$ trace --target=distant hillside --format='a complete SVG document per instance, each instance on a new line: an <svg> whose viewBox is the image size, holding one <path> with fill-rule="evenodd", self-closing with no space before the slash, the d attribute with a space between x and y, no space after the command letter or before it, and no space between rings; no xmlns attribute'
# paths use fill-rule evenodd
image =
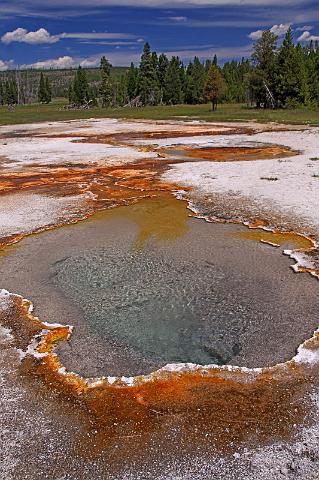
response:
<svg viewBox="0 0 319 480"><path fill-rule="evenodd" d="M27 103L31 103L37 100L38 89L41 71L47 76L48 76L51 86L53 97L67 97L68 93L68 88L74 77L76 69L52 70L36 70L32 69L28 70L0 72L0 81L5 81L8 79L15 78L17 82L22 86L22 90L27 94ZM100 81L100 72L98 68L92 68L88 69L85 69L90 86L97 85ZM128 67L114 67L111 74L113 78L120 79L125 73Z"/></svg>

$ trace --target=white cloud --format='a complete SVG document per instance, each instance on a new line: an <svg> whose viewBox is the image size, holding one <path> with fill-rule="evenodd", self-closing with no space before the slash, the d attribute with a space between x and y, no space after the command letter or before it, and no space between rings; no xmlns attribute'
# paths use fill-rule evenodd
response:
<svg viewBox="0 0 319 480"><path fill-rule="evenodd" d="M6 61L0 60L0 71L6 71L10 69L11 67L12 69L14 64L13 60Z"/></svg>
<svg viewBox="0 0 319 480"><path fill-rule="evenodd" d="M269 30L277 36L280 37L284 36L287 32L291 25L289 24L278 24L280 25L275 25Z"/></svg>
<svg viewBox="0 0 319 480"><path fill-rule="evenodd" d="M315 41L319 41L319 36L313 35L308 31L306 31L302 33L302 34L298 39L299 42L306 42Z"/></svg>
<svg viewBox="0 0 319 480"><path fill-rule="evenodd" d="M81 61L80 62L80 66L86 68L92 68L97 67L100 63L100 58L91 59L87 58L89 59L85 59Z"/></svg>
<svg viewBox="0 0 319 480"><path fill-rule="evenodd" d="M305 25L301 27L297 27L296 30L296 31L300 31L302 32L307 31L311 31L314 27L310 25Z"/></svg>
<svg viewBox="0 0 319 480"><path fill-rule="evenodd" d="M51 35L46 29L42 28L36 31L28 31L23 28L18 28L15 30L4 34L1 39L2 43L9 44L15 42L31 44L52 44L57 42L61 39L90 40L114 40L121 39L123 40L127 39L134 40L138 38L137 35L124 33L88 32L63 33L55 35Z"/></svg>
<svg viewBox="0 0 319 480"><path fill-rule="evenodd" d="M21 66L22 69L30 68L39 69L55 69L72 68L77 66L81 63L78 61L77 63L76 60L72 57L68 56L64 56L54 59L49 59L44 61L40 61L30 64L26 64Z"/></svg>
<svg viewBox="0 0 319 480"><path fill-rule="evenodd" d="M12 32L8 32L3 35L1 39L3 43L8 44L13 42L17 42L31 44L50 44L55 43L59 41L59 36L55 35L51 35L46 29L42 28L36 31L32 31L28 32L25 28L18 28Z"/></svg>
<svg viewBox="0 0 319 480"><path fill-rule="evenodd" d="M101 57L103 56L103 53L95 56L85 58L66 56L40 61L34 63L21 65L20 69L26 69L30 68L37 69L61 69L76 68L79 66L86 68L91 68L99 66ZM120 66L128 64L132 61L137 61L140 57L140 53L132 56L132 53L126 52L120 55L113 53L109 52L104 55L110 60L113 65L120 65Z"/></svg>
<svg viewBox="0 0 319 480"><path fill-rule="evenodd" d="M259 30L252 32L247 36L251 39L255 41L255 40L259 40L262 36L263 32L263 30Z"/></svg>
<svg viewBox="0 0 319 480"><path fill-rule="evenodd" d="M270 29L270 31L276 35L276 36L281 37L285 35L291 25L289 24L281 24L277 25L273 25ZM257 40L261 38L264 31L265 30L256 30L258 31L251 32L248 36L249 38L253 40Z"/></svg>
<svg viewBox="0 0 319 480"><path fill-rule="evenodd" d="M187 22L187 17L185 16L170 16L172 17L168 17L168 19L174 22L179 23Z"/></svg>
<svg viewBox="0 0 319 480"><path fill-rule="evenodd" d="M104 41L84 40L80 42L81 44L92 45L100 45L119 46L130 46L135 45L135 46L139 45L139 42L135 41Z"/></svg>
<svg viewBox="0 0 319 480"><path fill-rule="evenodd" d="M59 69L76 68L80 66L87 68L91 68L99 66L101 58L104 54L103 53L90 57L85 58L66 56L40 61L34 63L21 65L20 68L23 69L33 68L34 69ZM116 52L109 52L104 55L112 62L113 65L120 65L118 66L129 65L130 61L138 62L140 58L140 53L132 54L132 52L124 52L120 53Z"/></svg>
<svg viewBox="0 0 319 480"><path fill-rule="evenodd" d="M135 39L138 37L137 36L133 34L119 33L108 33L100 32L102 33L94 32L90 33L82 32L76 32L74 33L63 33L59 35L60 38L75 39L101 40L105 40L128 39Z"/></svg>

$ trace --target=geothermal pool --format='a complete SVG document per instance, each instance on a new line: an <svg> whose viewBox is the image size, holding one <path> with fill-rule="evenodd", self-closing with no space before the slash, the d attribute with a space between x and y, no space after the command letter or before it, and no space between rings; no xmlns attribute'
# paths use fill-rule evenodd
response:
<svg viewBox="0 0 319 480"><path fill-rule="evenodd" d="M285 248L303 250L295 254L300 267L319 275L318 242L318 192L317 183L318 129L269 125L217 125L177 121L171 122L118 121L106 119L1 128L1 154L4 162L0 182L2 192L0 274L2 280L0 294L0 359L0 464L1 478L106 478L115 480L237 478L248 480L277 478L309 478L318 471L318 332L318 280L307 273L296 274L290 267L295 261L282 253ZM193 217L185 202L173 197L177 194L204 218L271 226L279 231L300 232L314 240L292 233L272 233L235 224L211 223ZM260 241L281 245L276 248ZM242 367L269 367L256 370Z"/></svg>
<svg viewBox="0 0 319 480"><path fill-rule="evenodd" d="M207 223L203 220L190 217L185 203L169 195L143 200L135 204L101 212L84 222L26 238L19 245L9 248L6 255L0 258L0 273L3 285L33 301L40 319L76 326L70 342L61 344L58 348L60 359L67 369L87 376L147 374L169 363L226 364L254 367L261 367L286 361L293 357L298 346L317 329L319 304L317 280L306 274L296 274L288 267L294 262L282 254L282 249L304 247L307 241L297 237L288 238L279 249L260 243L261 232L249 230L241 225Z"/></svg>

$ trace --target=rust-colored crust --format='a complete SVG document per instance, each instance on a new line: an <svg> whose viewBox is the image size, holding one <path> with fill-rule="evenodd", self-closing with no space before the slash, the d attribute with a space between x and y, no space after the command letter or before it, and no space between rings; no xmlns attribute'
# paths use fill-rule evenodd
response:
<svg viewBox="0 0 319 480"><path fill-rule="evenodd" d="M288 438L294 434L296 425L304 421L305 415L303 400L305 392L310 388L312 371L303 365L298 365L293 361L256 371L238 368L200 367L193 370L185 367L184 371L161 370L145 377L141 376L133 379L85 379L74 373L66 372L53 349L58 342L68 340L72 330L67 326L51 326L43 323L30 312L30 302L18 296L11 296L11 307L1 319L1 323L10 328L14 336L16 348L25 349L26 344L34 345L34 353L30 352L22 361L21 368L24 374L40 377L48 388L54 388L70 401L76 402L82 413L89 418L93 429L97 428L103 447L110 441L110 429L116 425L124 425L129 421L133 430L143 432L151 430L159 431L165 419L174 416L182 416L185 425L196 418L203 429L199 436L204 432L213 433L216 440L215 448L226 450L235 442L237 446L251 437L258 438L258 442L267 442L274 438ZM319 349L319 334L307 342L307 348Z"/></svg>
<svg viewBox="0 0 319 480"><path fill-rule="evenodd" d="M134 431L147 432L160 431L166 419L176 415L181 419L185 433L195 436L199 446L207 440L206 434L214 432L215 446L222 450L253 437L262 443L276 438L289 438L295 433L294 426L304 421L305 413L303 400L305 392L311 388L313 371L312 366L299 365L293 361L259 371L213 367L186 368L181 371L160 370L148 376L131 379L85 379L74 373L66 372L54 350L57 343L68 340L72 330L67 326L52 326L44 324L31 313L30 302L19 297L10 295L11 307L0 314L0 322L11 329L16 347L27 353L20 366L24 374L40 377L46 386L57 390L71 402L76 402L84 415L88 418L92 429L98 428L98 437L94 437L95 444L103 448L110 442L117 425L129 424ZM72 221L76 222L106 208L134 203L146 198L160 199L187 189L182 185L161 183L160 176L170 164L188 160L179 158L172 159L166 149L163 158L146 159L127 165L111 166L89 165L33 166L29 171L0 174L0 193L3 195L24 190L44 193L58 196L91 193L86 199L86 208ZM188 156L195 160L230 161L250 155L251 160L261 155L267 158L293 154L280 147L273 146L259 149L211 149L205 152L201 149L185 149ZM89 136L80 140L95 143L124 143L136 139L187 136L186 132L158 132L152 133L141 133ZM310 253L315 251L315 244L312 239L289 232L263 232L257 229L253 239L283 244L288 236L302 252ZM3 248L22 239L24 234L0 239ZM256 219L248 225L252 229L267 228L268 221ZM319 346L319 333L306 343L307 348L317 350ZM251 133L251 129L233 128L222 134ZM196 135L208 135L207 129L196 129ZM317 275L319 270L300 267L300 271L310 271ZM197 433L190 432L196 418ZM240 223L235 218L227 222ZM188 136L195 135L193 127ZM54 228L60 225L52 225L45 228ZM221 134L215 131L210 134Z"/></svg>

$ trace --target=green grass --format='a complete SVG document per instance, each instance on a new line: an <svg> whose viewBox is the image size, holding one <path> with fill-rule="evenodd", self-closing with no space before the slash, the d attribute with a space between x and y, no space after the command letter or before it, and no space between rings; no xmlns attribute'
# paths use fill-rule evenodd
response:
<svg viewBox="0 0 319 480"><path fill-rule="evenodd" d="M96 108L88 110L60 110L64 103L60 101L56 101L49 105L25 105L16 107L14 112L8 112L7 107L0 107L0 125L18 124L38 122L81 119L92 118L103 118L107 117L164 120L179 117L186 117L208 121L219 122L225 121L229 122L248 121L256 121L262 123L273 122L289 124L302 124L319 125L319 110L302 109L292 110L258 110L247 108L246 106L229 104L220 105L216 112L212 112L209 105L189 105L146 107L134 109L126 108L106 109Z"/></svg>

